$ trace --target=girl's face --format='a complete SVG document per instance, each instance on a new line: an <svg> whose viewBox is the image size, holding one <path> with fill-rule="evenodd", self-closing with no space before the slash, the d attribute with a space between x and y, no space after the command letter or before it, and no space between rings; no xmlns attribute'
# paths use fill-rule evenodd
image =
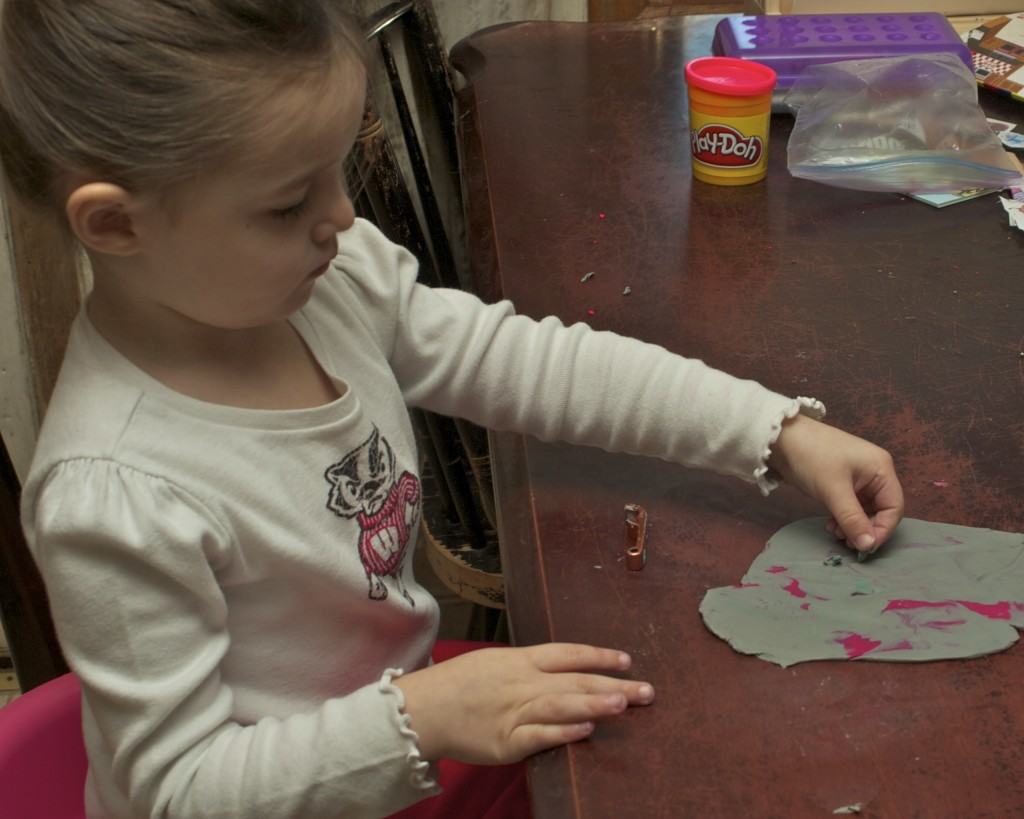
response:
<svg viewBox="0 0 1024 819"><path fill-rule="evenodd" d="M260 103L256 127L278 136L252 146L265 161L243 160L174 191L174 207L154 202L137 217L135 226L140 239L140 272L134 297L148 300L156 315L163 314L218 328L234 329L262 326L285 319L306 304L316 280L337 252L337 234L350 228L356 217L345 186L344 163L360 127L364 103L365 74L351 70L326 88L298 87Z"/></svg>

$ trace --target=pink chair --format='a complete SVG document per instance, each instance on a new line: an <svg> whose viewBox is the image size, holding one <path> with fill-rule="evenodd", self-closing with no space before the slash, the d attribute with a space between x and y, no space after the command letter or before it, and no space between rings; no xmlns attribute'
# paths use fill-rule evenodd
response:
<svg viewBox="0 0 1024 819"><path fill-rule="evenodd" d="M81 727L80 686L74 674L65 674L27 692L0 709L0 815L19 819L84 819L84 787L87 765Z"/></svg>
<svg viewBox="0 0 1024 819"><path fill-rule="evenodd" d="M76 676L68 673L32 689L0 709L0 816L21 819L84 819L84 785L88 766L81 731L81 689ZM438 641L432 655L437 662L485 645L463 641Z"/></svg>

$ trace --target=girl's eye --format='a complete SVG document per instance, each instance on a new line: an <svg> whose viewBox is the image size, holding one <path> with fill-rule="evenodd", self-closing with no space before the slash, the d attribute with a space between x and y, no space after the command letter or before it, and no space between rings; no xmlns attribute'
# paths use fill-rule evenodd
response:
<svg viewBox="0 0 1024 819"><path fill-rule="evenodd" d="M278 219L287 221L301 216L305 210L308 201L304 199L295 204L284 208L272 210L272 215Z"/></svg>

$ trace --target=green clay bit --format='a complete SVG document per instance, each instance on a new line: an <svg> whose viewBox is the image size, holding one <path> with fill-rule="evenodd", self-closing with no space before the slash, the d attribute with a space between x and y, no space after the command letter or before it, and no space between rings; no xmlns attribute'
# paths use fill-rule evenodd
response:
<svg viewBox="0 0 1024 819"><path fill-rule="evenodd" d="M872 594L874 590L872 586L869 582L861 580L862 581L857 581L851 593L853 595L867 595Z"/></svg>
<svg viewBox="0 0 1024 819"><path fill-rule="evenodd" d="M843 563L843 559L841 555L837 554L832 554L827 557L823 562L824 565L829 566L841 566Z"/></svg>
<svg viewBox="0 0 1024 819"><path fill-rule="evenodd" d="M843 806L838 808L833 811L833 814L842 815L860 814L862 810L863 806L861 803L854 803L854 804Z"/></svg>

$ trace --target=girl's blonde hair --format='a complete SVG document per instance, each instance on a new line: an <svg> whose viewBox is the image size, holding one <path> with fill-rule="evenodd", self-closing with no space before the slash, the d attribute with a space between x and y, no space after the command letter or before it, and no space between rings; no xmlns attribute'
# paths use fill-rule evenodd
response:
<svg viewBox="0 0 1024 819"><path fill-rule="evenodd" d="M360 28L341 0L3 0L0 34L0 158L13 191L26 202L63 210L61 180L68 172L81 172L136 190L166 190L230 159L254 124L251 117L261 101L297 81L345 63L363 61L364 43Z"/></svg>

